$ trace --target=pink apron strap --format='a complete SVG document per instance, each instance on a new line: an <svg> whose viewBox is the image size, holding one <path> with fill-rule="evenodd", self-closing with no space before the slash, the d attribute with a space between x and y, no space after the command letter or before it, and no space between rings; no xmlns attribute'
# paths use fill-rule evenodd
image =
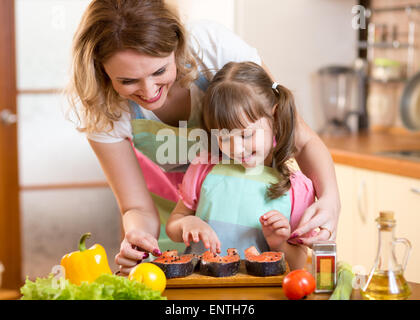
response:
<svg viewBox="0 0 420 320"><path fill-rule="evenodd" d="M131 141L133 148L146 181L147 186L149 191L161 197L169 200L174 202L178 202L179 198L177 186L182 183L182 180L185 173L181 172L165 172L156 164L135 148L133 142Z"/></svg>

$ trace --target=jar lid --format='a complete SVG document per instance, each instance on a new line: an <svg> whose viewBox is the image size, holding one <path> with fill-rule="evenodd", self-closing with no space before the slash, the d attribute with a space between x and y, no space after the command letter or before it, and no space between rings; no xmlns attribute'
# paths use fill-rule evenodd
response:
<svg viewBox="0 0 420 320"><path fill-rule="evenodd" d="M394 220L394 212L390 211L381 211L380 214L380 219L385 220L392 220L390 221Z"/></svg>
<svg viewBox="0 0 420 320"><path fill-rule="evenodd" d="M375 66L384 67L400 67L400 62L398 61L385 58L377 58L374 60L374 64Z"/></svg>
<svg viewBox="0 0 420 320"><path fill-rule="evenodd" d="M392 229L396 223L396 221L394 217L394 212L390 211L381 211L379 216L376 220L378 224L378 226L382 229L380 230L391 231Z"/></svg>
<svg viewBox="0 0 420 320"><path fill-rule="evenodd" d="M317 251L328 251L335 252L336 250L336 244L334 241L330 241L326 240L327 241L319 241L314 243L312 247L312 250Z"/></svg>

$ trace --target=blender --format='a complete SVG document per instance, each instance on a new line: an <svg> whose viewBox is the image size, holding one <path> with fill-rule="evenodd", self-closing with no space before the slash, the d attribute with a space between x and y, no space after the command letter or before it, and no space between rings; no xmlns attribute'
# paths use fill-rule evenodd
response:
<svg viewBox="0 0 420 320"><path fill-rule="evenodd" d="M349 116L355 114L359 115L359 112L352 111L353 100L356 81L356 71L352 68L344 66L337 66L333 65L324 67L318 70L318 76L320 87L320 101L327 121L326 124L320 133L326 135L339 135L348 134L352 131L349 125Z"/></svg>

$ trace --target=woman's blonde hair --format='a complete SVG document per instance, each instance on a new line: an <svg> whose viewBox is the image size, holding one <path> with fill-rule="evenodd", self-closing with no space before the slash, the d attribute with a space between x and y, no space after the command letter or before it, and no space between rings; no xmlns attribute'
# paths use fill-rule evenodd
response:
<svg viewBox="0 0 420 320"><path fill-rule="evenodd" d="M177 12L162 0L93 0L89 5L84 14L73 39L71 79L66 91L71 107L79 119L83 119L82 124L77 130L90 133L113 129L113 121L120 119L122 110L127 110L127 100L122 98L113 88L110 80L103 67L104 62L117 52L126 49L130 49L156 57L165 57L174 52L177 69L177 78L182 86L186 87L197 77L197 64L188 44L187 33L180 20Z"/></svg>
<svg viewBox="0 0 420 320"><path fill-rule="evenodd" d="M286 162L294 156L295 148L296 110L293 95L288 89L280 85L273 89L273 81L262 67L252 62L244 62L240 63L230 62L223 67L214 77L205 94L202 115L202 124L210 138L212 129L226 129L230 130L244 128L248 125L247 121L252 123L264 117L269 120L274 132L276 143L273 152L275 167L279 175L279 182L270 186L267 191L268 197L272 199L282 196L291 186L290 178L291 170ZM272 109L277 105L273 116Z"/></svg>

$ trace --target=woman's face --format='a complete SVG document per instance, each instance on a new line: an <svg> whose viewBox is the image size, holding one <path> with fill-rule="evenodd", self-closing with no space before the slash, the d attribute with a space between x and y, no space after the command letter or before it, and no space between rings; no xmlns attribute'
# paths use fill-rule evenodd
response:
<svg viewBox="0 0 420 320"><path fill-rule="evenodd" d="M265 118L262 118L253 123L248 122L248 126L244 129L236 129L224 133L222 129L218 139L218 144L221 151L237 163L239 163L246 168L252 168L258 165L271 165L272 158L273 138L273 131L270 125L269 120Z"/></svg>
<svg viewBox="0 0 420 320"><path fill-rule="evenodd" d="M165 102L171 87L175 82L177 74L174 51L168 57L155 57L137 52L133 50L124 50L115 54L104 63L104 69L111 80L114 89L124 98L132 100L148 110L156 110L163 106Z"/></svg>

